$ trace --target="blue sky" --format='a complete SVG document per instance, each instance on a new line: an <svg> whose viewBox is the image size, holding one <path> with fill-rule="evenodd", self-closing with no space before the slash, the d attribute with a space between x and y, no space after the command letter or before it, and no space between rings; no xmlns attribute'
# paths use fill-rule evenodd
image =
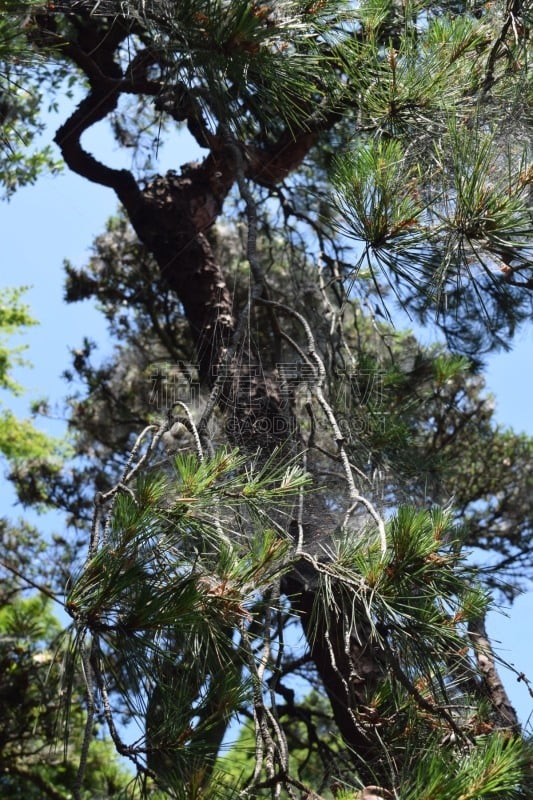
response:
<svg viewBox="0 0 533 800"><path fill-rule="evenodd" d="M116 211L115 197L109 189L91 184L75 175L66 172L58 177L42 177L36 186L20 190L9 203L0 205L0 232L3 262L0 278L0 286L31 286L26 299L40 324L23 339L29 346L26 356L34 365L33 369L18 370L17 377L28 390L27 396L11 404L19 415L27 414L29 399L47 395L53 406L60 403L66 387L60 376L69 363L68 349L79 345L85 335L99 342L102 354L108 349L104 320L88 302L67 306L63 301L63 258L81 266L86 261L93 237L103 230L106 219ZM488 388L496 397L496 418L502 426L533 434L531 399L533 395L533 325L517 335L513 351L491 357L486 374ZM533 679L533 591L517 600L511 611L489 615L489 632L495 639L502 657ZM163 153L163 168L176 168L195 157L195 150L184 135L167 145ZM504 676L506 685L524 724L533 709L526 687L510 673ZM120 166L109 142L101 133L95 131L88 147L108 152L115 166ZM12 496L5 484L0 492L1 514L14 517L20 510L11 507ZM41 426L53 434L61 431L61 422L50 420Z"/></svg>

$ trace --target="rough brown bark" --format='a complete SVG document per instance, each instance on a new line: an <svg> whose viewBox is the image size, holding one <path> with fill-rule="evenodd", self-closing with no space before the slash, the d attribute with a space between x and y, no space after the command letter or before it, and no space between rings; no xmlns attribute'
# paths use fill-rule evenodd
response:
<svg viewBox="0 0 533 800"><path fill-rule="evenodd" d="M91 181L113 189L124 208L139 238L153 254L160 268L162 278L175 293L182 305L192 331L202 377L208 380L230 339L234 326L232 302L223 274L204 233L221 212L223 202L235 179L234 169L227 153L211 154L200 164L187 165L179 176L172 172L156 177L142 190L128 170L118 170L104 165L82 147L80 138L84 132L116 109L121 92L156 94L162 87L147 80L146 72L151 62L146 58L125 76L114 58L116 48L129 31L118 17L103 35L98 22L89 17L80 27L77 41L61 42L62 50L89 78L90 90L74 112L56 132L55 139L67 164L73 171ZM55 42L55 26L53 20L47 20L45 31L51 42Z"/></svg>
<svg viewBox="0 0 533 800"><path fill-rule="evenodd" d="M139 202L125 208L138 236L155 257L164 281L174 292L182 306L192 332L202 379L210 382L215 374L215 369L231 339L235 324L232 299L221 268L217 262L205 233L220 213L223 201L233 182L231 168L220 158L208 156L202 164L187 165L179 176L173 173L155 178L140 193Z"/></svg>
<svg viewBox="0 0 533 800"><path fill-rule="evenodd" d="M486 631L484 618L480 618L469 623L468 628L469 635L476 658L478 668L482 676L488 697L496 715L497 727L509 729L515 733L520 733L521 727L515 710L511 703L498 673L494 653Z"/></svg>
<svg viewBox="0 0 533 800"><path fill-rule="evenodd" d="M282 587L291 600L292 607L299 614L309 647L311 656L331 704L335 721L344 740L356 755L358 771L362 779L370 780L373 774L365 767L369 763L377 764L384 755L378 739L372 732L373 726L380 722L373 717L373 710L370 704L372 695L383 679L385 671L383 661L371 645L370 635L364 622L364 612L361 613L361 624L346 635L346 620L354 614L352 604L344 611L342 597L336 597L336 607L331 607L328 613L316 613L316 593L314 586L316 578L308 561L304 561L283 579Z"/></svg>

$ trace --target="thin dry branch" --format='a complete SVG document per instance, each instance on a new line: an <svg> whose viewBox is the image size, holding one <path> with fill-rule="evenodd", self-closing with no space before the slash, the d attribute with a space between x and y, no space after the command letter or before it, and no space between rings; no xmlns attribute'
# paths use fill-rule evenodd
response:
<svg viewBox="0 0 533 800"><path fill-rule="evenodd" d="M346 449L344 436L341 430L331 405L325 397L322 387L326 374L324 365L318 353L314 337L308 322L302 315L294 309L286 305L260 297L259 302L281 310L298 320L304 329L307 343L307 355L303 354L300 347L293 342L288 335L283 336L294 345L299 353L304 356L306 362L313 365L316 378L313 387L313 391L330 425L344 472L352 504L346 514L345 523L353 512L357 504L363 504L376 522L379 532L382 555L386 555L387 547L385 525L383 520L371 502L361 494L356 487L352 469Z"/></svg>

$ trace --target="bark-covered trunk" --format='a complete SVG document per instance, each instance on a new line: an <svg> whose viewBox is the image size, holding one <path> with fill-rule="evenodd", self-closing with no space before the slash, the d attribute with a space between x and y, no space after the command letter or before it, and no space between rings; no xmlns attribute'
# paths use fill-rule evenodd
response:
<svg viewBox="0 0 533 800"><path fill-rule="evenodd" d="M328 610L324 608L323 597L317 609L317 574L313 574L312 565L306 560L295 564L294 569L282 579L282 589L290 599L292 609L299 615L312 659L330 701L335 721L344 740L355 756L357 770L364 781L371 782L373 776L370 764L376 765L385 755L381 745L373 730L379 722L371 705L371 698L385 676L383 657L372 645L371 634L362 608L360 622L355 627L348 622L353 619L354 605L352 600L338 595L332 601Z"/></svg>
<svg viewBox="0 0 533 800"><path fill-rule="evenodd" d="M177 300L182 306L190 327L196 351L201 379L208 383L212 381L217 365L230 342L235 324L232 299L220 266L217 262L205 232L220 213L224 199L232 185L234 176L227 159L208 156L202 164L189 164L179 176L171 172L153 179L139 194L134 203L125 209L139 238L153 255L160 269L161 278L175 294Z"/></svg>

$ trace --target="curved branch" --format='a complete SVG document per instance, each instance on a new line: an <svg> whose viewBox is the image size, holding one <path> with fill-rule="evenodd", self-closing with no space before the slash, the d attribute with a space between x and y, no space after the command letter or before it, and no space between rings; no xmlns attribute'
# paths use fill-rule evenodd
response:
<svg viewBox="0 0 533 800"><path fill-rule="evenodd" d="M249 146L246 151L247 160L246 177L270 188L282 182L295 170L299 167L308 153L312 149L321 133L332 128L340 118L339 109L327 110L320 108L303 120L297 129L285 128L276 141L260 147Z"/></svg>
<svg viewBox="0 0 533 800"><path fill-rule="evenodd" d="M89 93L80 103L74 112L56 132L54 140L59 147L67 166L76 173L92 182L112 188L125 206L129 208L136 199L140 199L140 190L133 176L128 170L111 168L103 164L92 155L83 149L80 140L83 133L96 123L104 118L115 109L118 101L118 92L93 88Z"/></svg>
<svg viewBox="0 0 533 800"><path fill-rule="evenodd" d="M295 136L289 131L285 131L279 138L276 143L265 148L256 148L250 147L247 151L248 163L246 171L246 175L257 183L271 187L283 181L300 165L307 154L316 141L318 135L317 131L307 131Z"/></svg>
<svg viewBox="0 0 533 800"><path fill-rule="evenodd" d="M122 70L115 60L116 49L131 32L117 17L106 30L92 19L82 19L77 26L75 41L57 35L55 21L51 19L38 20L40 32L81 70L89 80L90 89L73 113L57 131L54 138L68 167L81 176L93 182L112 188L125 206L131 208L131 204L138 200L140 192L135 180L129 170L117 170L104 165L82 147L81 138L84 132L116 109L121 91L134 91L135 79L139 77L140 65L134 61L129 79L124 79ZM141 76L143 85L146 80ZM145 76L147 66L143 68Z"/></svg>

